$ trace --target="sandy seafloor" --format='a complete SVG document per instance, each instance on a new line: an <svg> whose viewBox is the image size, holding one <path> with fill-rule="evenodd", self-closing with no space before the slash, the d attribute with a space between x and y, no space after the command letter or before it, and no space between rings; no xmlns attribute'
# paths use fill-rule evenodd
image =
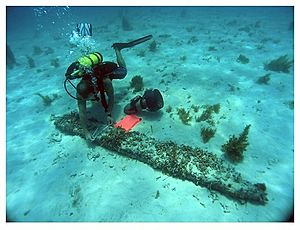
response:
<svg viewBox="0 0 300 230"><path fill-rule="evenodd" d="M294 73L292 65L288 74L264 70L264 63L286 54L293 60L293 31L288 28L293 19L292 8L216 8L212 7L198 8L85 8L76 9L72 8L45 8L37 10L35 16L32 8L9 9L7 20L7 42L16 57L17 65L7 70L6 183L6 208L8 221L38 221L163 222L224 222L254 222L285 221L291 213L294 203L294 111L292 106L294 98ZM134 93L129 87L132 76L139 75L143 77L145 88L158 88L163 94L166 106L156 114L140 113L143 121L133 129L159 139L203 148L216 154L226 162L221 147L232 134L239 135L247 124L251 124L248 147L243 161L235 166L244 178L254 183L261 182L266 184L269 202L264 206L248 203L244 204L231 200L218 193L211 193L207 188L167 176L142 163L123 157L99 147L90 147L83 138L60 134L50 120L50 115L60 115L77 110L76 101L67 95L63 87L64 73L69 64L81 56L79 47L71 46L69 36L76 23L81 21L93 23L92 51L100 51L106 61L116 61L111 45L115 42L124 42L151 34L157 45L155 52L148 49L151 41L122 51L129 73L124 80L113 80L116 98L113 116L116 121L124 117L123 108L132 97L143 92ZM207 126L207 122L196 122L194 118L201 115L203 108L196 112L191 109L192 105L211 105L220 103L220 113L214 115L216 134L208 143L204 144L199 133L202 127ZM193 119L189 125L182 124L177 114L177 108L189 109ZM53 97L55 93L59 97L46 107L37 93ZM132 27L130 31L123 30L121 22L122 14L128 19ZM269 84L256 84L257 78L271 73ZM98 109L93 109L94 116L106 120L100 105ZM246 65L236 61L241 53L251 60ZM29 68L28 57L34 58L35 67ZM34 54L34 46L41 47L42 54ZM59 66L51 66L51 59L59 59ZM173 107L170 113L166 111L167 106Z"/></svg>

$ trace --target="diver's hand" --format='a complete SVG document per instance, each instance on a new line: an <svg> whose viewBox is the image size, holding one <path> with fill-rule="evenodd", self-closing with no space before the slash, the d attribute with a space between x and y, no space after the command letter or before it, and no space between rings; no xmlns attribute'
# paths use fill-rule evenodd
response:
<svg viewBox="0 0 300 230"><path fill-rule="evenodd" d="M115 123L111 115L107 115L107 124L109 125L113 125Z"/></svg>
<svg viewBox="0 0 300 230"><path fill-rule="evenodd" d="M94 140L91 135L90 132L86 132L85 135L85 137L87 141L92 141L90 142L94 141Z"/></svg>

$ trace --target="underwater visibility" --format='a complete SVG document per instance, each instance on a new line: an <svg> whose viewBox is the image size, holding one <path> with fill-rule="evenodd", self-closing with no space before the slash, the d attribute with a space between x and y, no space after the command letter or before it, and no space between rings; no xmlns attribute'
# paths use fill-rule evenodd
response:
<svg viewBox="0 0 300 230"><path fill-rule="evenodd" d="M6 11L7 28L6 41L6 78L7 116L6 131L6 221L11 222L242 222L293 222L294 194L294 7L158 7L74 7L29 7L7 6Z"/></svg>

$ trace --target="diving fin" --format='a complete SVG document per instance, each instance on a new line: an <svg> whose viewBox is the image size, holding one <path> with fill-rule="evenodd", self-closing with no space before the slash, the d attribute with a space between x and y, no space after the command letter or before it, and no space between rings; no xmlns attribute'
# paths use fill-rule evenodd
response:
<svg viewBox="0 0 300 230"><path fill-rule="evenodd" d="M76 30L79 36L84 37L88 36L92 36L92 25L89 23L78 23L76 26Z"/></svg>
<svg viewBox="0 0 300 230"><path fill-rule="evenodd" d="M150 35L146 35L148 36L143 37L127 43L115 43L111 46L114 48L116 48L120 50L124 48L129 48L144 42L151 39L154 36Z"/></svg>

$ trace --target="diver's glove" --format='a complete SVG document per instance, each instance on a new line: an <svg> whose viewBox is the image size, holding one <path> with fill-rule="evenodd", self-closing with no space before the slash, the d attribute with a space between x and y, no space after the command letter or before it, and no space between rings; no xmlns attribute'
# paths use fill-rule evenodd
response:
<svg viewBox="0 0 300 230"><path fill-rule="evenodd" d="M115 122L111 116L107 116L107 124L109 125L113 125Z"/></svg>

